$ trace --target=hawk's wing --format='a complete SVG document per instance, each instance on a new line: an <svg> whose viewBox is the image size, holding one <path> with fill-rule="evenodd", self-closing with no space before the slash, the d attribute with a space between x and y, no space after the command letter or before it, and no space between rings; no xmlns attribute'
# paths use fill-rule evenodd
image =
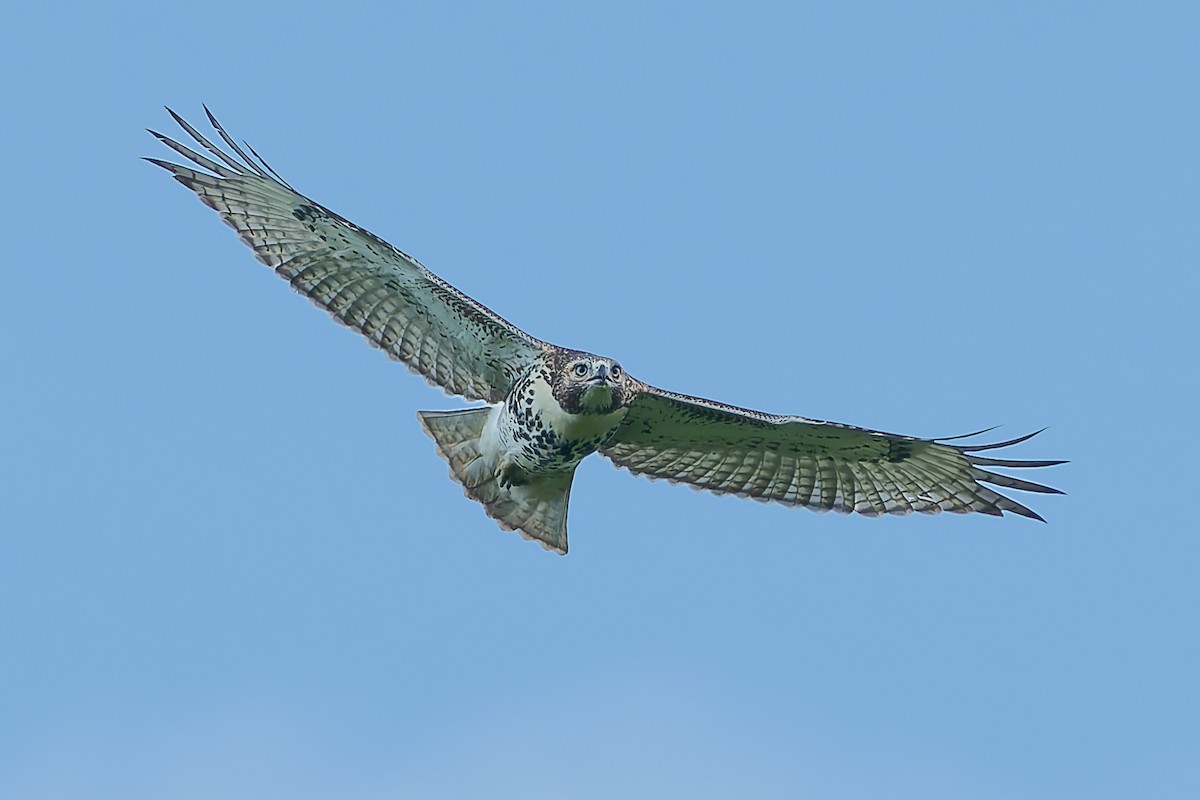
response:
<svg viewBox="0 0 1200 800"><path fill-rule="evenodd" d="M265 162L248 157L205 108L211 124L240 161L221 150L168 108L177 123L220 163L156 132L150 133L207 172L155 159L146 159L166 169L216 211L265 264L341 322L361 332L370 342L450 393L491 402L503 400L517 376L536 359L546 346L430 272L409 255L291 189Z"/></svg>
<svg viewBox="0 0 1200 800"><path fill-rule="evenodd" d="M992 459L974 453L1022 442L1035 434L992 445L960 446L799 417L771 415L648 387L634 401L624 421L601 451L619 465L650 477L688 483L698 488L811 508L875 516L884 513L978 512L999 516L1006 511L1041 520L1035 511L981 484L985 483L1031 492L1060 493L1055 489L988 471L982 467L1041 467L1066 462Z"/></svg>

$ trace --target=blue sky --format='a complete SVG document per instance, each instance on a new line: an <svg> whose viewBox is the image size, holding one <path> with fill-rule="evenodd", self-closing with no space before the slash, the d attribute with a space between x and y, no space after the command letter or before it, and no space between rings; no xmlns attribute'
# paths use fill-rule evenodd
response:
<svg viewBox="0 0 1200 800"><path fill-rule="evenodd" d="M3 447L0 451L0 796L28 798L710 798L1035 798L1200 796L1200 659L1194 478L1198 181L1197 14L1188 4L630 4L130 5L7 10L1 28L4 177ZM143 128L171 131L164 103L199 122L203 101L300 190L388 239L537 337L618 357L633 375L658 385L747 406L938 437L1001 423L1004 437L1051 426L1018 455L1072 460L1041 475L1068 495L1031 498L1050 523L951 516L867 520L776 508L644 481L593 458L580 467L571 504L571 555L562 559L497 528L450 480L414 412L461 407L327 320L259 264L214 215L139 156L165 156Z"/></svg>

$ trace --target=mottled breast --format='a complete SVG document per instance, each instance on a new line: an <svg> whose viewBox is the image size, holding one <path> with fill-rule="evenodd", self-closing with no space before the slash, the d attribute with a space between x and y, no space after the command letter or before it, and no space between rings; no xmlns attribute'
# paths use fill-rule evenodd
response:
<svg viewBox="0 0 1200 800"><path fill-rule="evenodd" d="M574 465L604 444L624 418L628 409L623 407L607 414L572 414L565 411L555 398L550 385L550 374L545 367L535 366L515 384L505 403L499 422L501 443L511 461L532 472L560 470Z"/></svg>

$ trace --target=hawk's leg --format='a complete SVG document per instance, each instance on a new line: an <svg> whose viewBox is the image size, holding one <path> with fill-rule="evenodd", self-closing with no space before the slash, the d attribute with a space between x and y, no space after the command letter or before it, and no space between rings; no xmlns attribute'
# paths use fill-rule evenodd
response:
<svg viewBox="0 0 1200 800"><path fill-rule="evenodd" d="M521 486L527 484L529 480L525 472L517 465L507 459L502 459L498 465L496 471L496 476L499 483L502 487L507 489L517 486Z"/></svg>

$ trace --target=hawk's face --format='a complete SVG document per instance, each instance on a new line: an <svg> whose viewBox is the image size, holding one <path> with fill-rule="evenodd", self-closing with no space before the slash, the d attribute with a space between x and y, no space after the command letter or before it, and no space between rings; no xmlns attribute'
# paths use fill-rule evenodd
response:
<svg viewBox="0 0 1200 800"><path fill-rule="evenodd" d="M554 396L565 412L573 414L609 414L620 408L625 402L627 377L620 365L611 359L583 353L570 353L568 357L562 359L552 377L551 385Z"/></svg>

